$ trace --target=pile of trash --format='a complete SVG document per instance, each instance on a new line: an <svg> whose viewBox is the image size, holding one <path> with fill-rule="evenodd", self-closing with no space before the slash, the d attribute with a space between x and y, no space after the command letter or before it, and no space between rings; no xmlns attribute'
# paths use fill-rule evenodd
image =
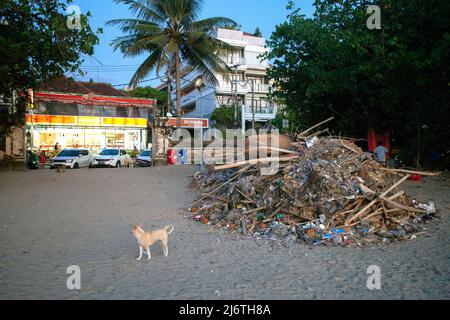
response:
<svg viewBox="0 0 450 320"><path fill-rule="evenodd" d="M197 174L193 184L204 191L203 196L194 203L190 209L193 219L205 224L215 225L250 236L318 244L346 246L380 242L386 242L410 238L422 230L419 224L431 220L436 211L433 203L423 204L409 198L404 191L398 191L401 184L416 172L405 170L387 169L372 159L371 154L363 152L352 140L329 136L321 137L314 135L307 136L303 134L296 137L290 145L289 150L282 150L289 155L281 158L278 170L274 175L261 175L261 168L267 168L268 164L244 161L235 165L218 166L202 174Z"/></svg>

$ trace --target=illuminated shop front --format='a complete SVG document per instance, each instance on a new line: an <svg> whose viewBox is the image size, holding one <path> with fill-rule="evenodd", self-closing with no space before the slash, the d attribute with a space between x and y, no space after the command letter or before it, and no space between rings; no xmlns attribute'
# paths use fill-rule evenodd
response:
<svg viewBox="0 0 450 320"><path fill-rule="evenodd" d="M157 103L153 100L124 97L113 97L42 92L36 92L34 96L34 107L33 113L26 116L26 123L33 150L53 150L56 144L63 148L87 148L91 150L96 150L109 147L114 147L132 150L136 148L140 150L147 148L151 138L149 131L149 123L152 107Z"/></svg>
<svg viewBox="0 0 450 320"><path fill-rule="evenodd" d="M42 150L52 150L57 142L63 148L88 148L92 150L100 149L108 147L116 147L131 150L136 148L140 150L147 148L148 140L147 119L137 118L138 119L114 118L88 117L90 119L83 119L87 117L69 117L71 121L65 119L65 123L55 122L55 117L46 115L29 115L27 118L27 127L32 128L33 145L35 149ZM88 120L93 122L88 126ZM56 118L62 119L61 116ZM79 122L83 124L76 124Z"/></svg>

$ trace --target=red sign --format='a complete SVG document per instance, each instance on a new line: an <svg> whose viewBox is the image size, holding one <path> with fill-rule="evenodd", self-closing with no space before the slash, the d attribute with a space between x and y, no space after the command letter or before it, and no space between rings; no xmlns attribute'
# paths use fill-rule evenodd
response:
<svg viewBox="0 0 450 320"><path fill-rule="evenodd" d="M181 118L181 128L201 128L203 123L203 128L209 128L209 119L193 118ZM168 126L175 127L177 127L177 118L169 118L168 121Z"/></svg>

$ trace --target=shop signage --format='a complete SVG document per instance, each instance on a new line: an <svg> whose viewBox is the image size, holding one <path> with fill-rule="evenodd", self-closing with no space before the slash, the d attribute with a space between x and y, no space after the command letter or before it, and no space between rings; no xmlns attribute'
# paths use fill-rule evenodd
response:
<svg viewBox="0 0 450 320"><path fill-rule="evenodd" d="M201 128L201 127L203 123L203 128L209 128L209 119L193 118L181 118L181 128ZM176 127L177 118L169 118L168 121L168 126L175 127Z"/></svg>
<svg viewBox="0 0 450 320"><path fill-rule="evenodd" d="M68 116L46 115L26 115L26 121L27 125L44 125L67 126L81 126L88 127L86 126L103 127L123 127L144 128L148 128L147 119L143 118L125 118L103 117L79 116Z"/></svg>

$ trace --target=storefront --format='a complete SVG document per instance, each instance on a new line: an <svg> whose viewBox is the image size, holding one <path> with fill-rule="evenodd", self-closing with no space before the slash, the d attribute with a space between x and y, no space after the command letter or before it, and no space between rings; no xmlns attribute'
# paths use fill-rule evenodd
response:
<svg viewBox="0 0 450 320"><path fill-rule="evenodd" d="M34 149L41 150L52 150L57 143L63 148L86 148L94 150L110 147L115 147L129 150L133 150L135 147L140 150L145 149L148 145L148 140L147 119L107 118L97 117L93 117L34 115L27 115L27 129L32 130L33 144Z"/></svg>
<svg viewBox="0 0 450 320"><path fill-rule="evenodd" d="M34 111L26 116L27 133L32 149L37 150L54 150L56 143L61 148L87 148L93 151L109 147L115 147L130 150L136 149L141 150L147 148L151 140L149 123L151 118L151 109L157 102L153 100L124 97L110 97L94 95L67 94L48 92L35 92L34 97Z"/></svg>

